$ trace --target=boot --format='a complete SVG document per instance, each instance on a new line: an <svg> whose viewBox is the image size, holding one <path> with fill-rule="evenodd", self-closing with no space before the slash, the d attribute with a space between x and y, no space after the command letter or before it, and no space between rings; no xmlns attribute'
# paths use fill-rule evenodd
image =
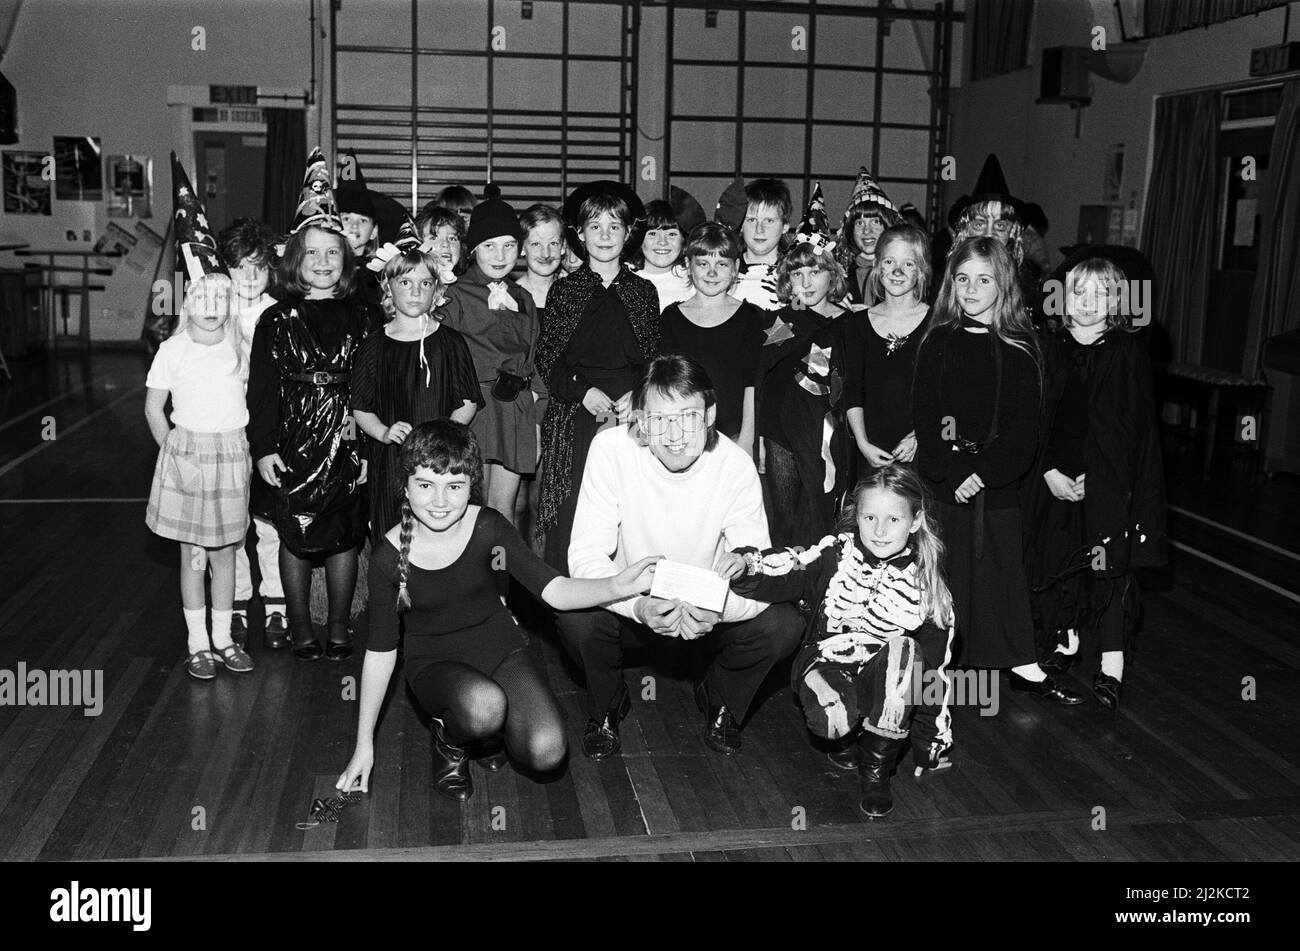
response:
<svg viewBox="0 0 1300 951"><path fill-rule="evenodd" d="M838 739L828 741L829 748L826 755L829 761L838 768L846 770L854 770L859 768L861 760L858 748L858 744L860 737L860 727Z"/></svg>
<svg viewBox="0 0 1300 951"><path fill-rule="evenodd" d="M479 742L473 752L474 757L482 768L490 772L496 772L505 766L508 761L508 756L503 737L499 734L495 737Z"/></svg>
<svg viewBox="0 0 1300 951"><path fill-rule="evenodd" d="M467 750L450 742L442 720L432 719L431 724L431 752L434 786L439 793L449 798L462 802L469 799L474 791L469 766L469 758Z"/></svg>
<svg viewBox="0 0 1300 951"><path fill-rule="evenodd" d="M871 819L883 818L893 810L893 802L889 779L906 738L885 737L864 729L858 743L861 762L859 770L864 797L859 804L860 810Z"/></svg>

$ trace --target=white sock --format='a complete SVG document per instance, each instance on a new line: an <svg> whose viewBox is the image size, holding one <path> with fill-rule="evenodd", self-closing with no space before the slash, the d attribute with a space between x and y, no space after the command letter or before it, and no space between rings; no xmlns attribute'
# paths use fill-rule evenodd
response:
<svg viewBox="0 0 1300 951"><path fill-rule="evenodd" d="M1068 645L1059 645L1054 649L1063 655L1070 656L1076 654L1079 648L1080 641L1076 629L1071 629L1067 630Z"/></svg>
<svg viewBox="0 0 1300 951"><path fill-rule="evenodd" d="M1012 668L1012 672L1031 682L1038 683L1044 681L1047 676L1036 661L1035 663L1020 666Z"/></svg>
<svg viewBox="0 0 1300 951"><path fill-rule="evenodd" d="M212 620L212 641L214 649L220 651L232 645L231 627L233 611L229 610L220 611L214 608L211 612Z"/></svg>
<svg viewBox="0 0 1300 951"><path fill-rule="evenodd" d="M199 651L209 649L209 643L206 620L207 611L205 607L198 609L183 609L187 630L187 650L191 655Z"/></svg>
<svg viewBox="0 0 1300 951"><path fill-rule="evenodd" d="M1101 655L1101 672L1118 680L1122 680L1124 667L1124 651L1103 651Z"/></svg>

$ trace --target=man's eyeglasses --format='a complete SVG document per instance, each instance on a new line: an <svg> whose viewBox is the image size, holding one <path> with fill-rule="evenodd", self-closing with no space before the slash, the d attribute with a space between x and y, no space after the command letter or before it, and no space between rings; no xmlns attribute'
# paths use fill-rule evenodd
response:
<svg viewBox="0 0 1300 951"><path fill-rule="evenodd" d="M650 436L658 437L666 434L670 423L675 424L682 433L688 434L697 432L705 428L705 413L695 410L677 414L663 415L649 415L642 413L638 414L638 419L641 425Z"/></svg>

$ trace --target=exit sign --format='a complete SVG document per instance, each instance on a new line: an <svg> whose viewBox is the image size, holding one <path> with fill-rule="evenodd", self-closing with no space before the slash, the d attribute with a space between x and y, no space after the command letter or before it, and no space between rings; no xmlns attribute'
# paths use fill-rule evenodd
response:
<svg viewBox="0 0 1300 951"><path fill-rule="evenodd" d="M258 105L257 86L211 85L209 101L211 105Z"/></svg>
<svg viewBox="0 0 1300 951"><path fill-rule="evenodd" d="M1251 52L1250 76L1266 76L1300 69L1300 42L1288 42L1280 45L1258 48Z"/></svg>

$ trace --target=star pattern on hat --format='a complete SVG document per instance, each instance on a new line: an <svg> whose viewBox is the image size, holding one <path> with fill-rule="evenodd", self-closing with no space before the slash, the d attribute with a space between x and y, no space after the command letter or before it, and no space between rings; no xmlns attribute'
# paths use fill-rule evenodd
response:
<svg viewBox="0 0 1300 951"><path fill-rule="evenodd" d="M218 252L216 240L210 229L203 205L196 195L186 172L173 152L171 157L174 199L173 224L179 256L189 280L195 280L209 274L228 274L227 269Z"/></svg>

